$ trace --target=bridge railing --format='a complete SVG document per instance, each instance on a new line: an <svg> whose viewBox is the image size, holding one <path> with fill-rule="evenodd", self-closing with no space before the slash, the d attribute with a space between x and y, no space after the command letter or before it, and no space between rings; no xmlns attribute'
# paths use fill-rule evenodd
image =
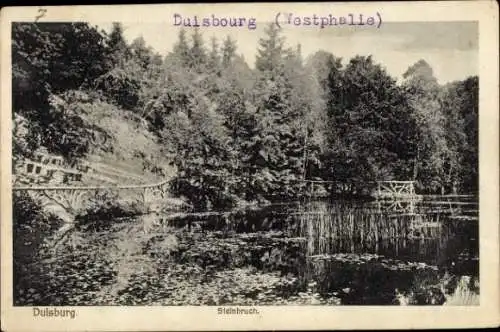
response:
<svg viewBox="0 0 500 332"><path fill-rule="evenodd" d="M169 183L169 180L164 180L164 181L153 183L148 184L132 185L125 185L103 186L14 186L12 189L15 191L32 190L30 191L53 190L112 190L116 190L139 189L143 189L161 187Z"/></svg>

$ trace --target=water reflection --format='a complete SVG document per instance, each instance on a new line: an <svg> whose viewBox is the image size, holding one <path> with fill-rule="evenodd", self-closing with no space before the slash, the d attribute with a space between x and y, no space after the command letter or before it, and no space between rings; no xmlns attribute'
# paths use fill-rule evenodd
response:
<svg viewBox="0 0 500 332"><path fill-rule="evenodd" d="M479 250L478 246L477 201L464 199L459 202L441 199L404 202L322 201L271 206L258 210L243 210L213 215L188 215L165 221L171 227L188 230L190 234L199 233L198 241L221 241L224 248L231 246L217 266L218 269L229 270L243 266L250 266L262 272L278 271L285 276L291 276L298 281L291 286L280 290L281 296L293 298L307 291L323 299L334 298L345 304L367 305L372 304L465 304L472 304L477 300L479 268L478 264Z"/></svg>

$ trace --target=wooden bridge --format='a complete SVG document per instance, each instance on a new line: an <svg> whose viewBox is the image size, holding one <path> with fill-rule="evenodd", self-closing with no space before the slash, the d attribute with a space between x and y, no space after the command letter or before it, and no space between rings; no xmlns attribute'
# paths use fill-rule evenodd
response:
<svg viewBox="0 0 500 332"><path fill-rule="evenodd" d="M384 198L412 198L416 197L414 183L416 181L377 181L377 190L375 194L375 197L383 199Z"/></svg>
<svg viewBox="0 0 500 332"><path fill-rule="evenodd" d="M311 180L300 180L308 186L307 194L310 196L318 196L318 192L326 195L331 194L356 194L370 196L380 199L400 200L403 199L414 200L420 198L415 192L415 181L394 181L396 180L386 181L354 182L354 181L347 182L337 181Z"/></svg>

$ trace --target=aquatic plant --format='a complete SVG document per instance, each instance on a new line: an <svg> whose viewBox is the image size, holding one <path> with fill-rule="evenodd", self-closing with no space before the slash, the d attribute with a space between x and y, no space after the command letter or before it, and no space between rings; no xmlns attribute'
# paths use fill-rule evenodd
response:
<svg viewBox="0 0 500 332"><path fill-rule="evenodd" d="M475 280L469 276L462 276L459 281L454 291L451 295L446 295L446 300L444 305L449 306L463 306L480 305L480 296L476 291L472 290L470 284L473 283L475 288L478 288L478 281L476 278Z"/></svg>

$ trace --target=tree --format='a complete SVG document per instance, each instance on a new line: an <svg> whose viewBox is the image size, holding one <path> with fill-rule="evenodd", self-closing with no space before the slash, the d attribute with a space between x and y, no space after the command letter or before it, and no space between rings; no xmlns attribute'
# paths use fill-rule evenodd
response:
<svg viewBox="0 0 500 332"><path fill-rule="evenodd" d="M256 66L259 75L258 82L255 88L257 112L260 119L259 123L271 127L272 131L266 132L260 140L259 153L267 164L262 170L265 179L272 184L270 194L277 197L290 196L297 194L301 186L298 180L302 178L304 173L304 136L307 130L304 131L301 123L303 110L294 93L301 95L299 79L302 65L294 53L284 47L284 39L274 25L268 25L265 37L260 39L256 62Z"/></svg>
<svg viewBox="0 0 500 332"><path fill-rule="evenodd" d="M15 23L13 27L13 41L12 45L13 63L13 89L20 93L31 89L35 90L33 98L35 104L43 101L42 91L47 91L47 84L51 85L50 90L57 92L91 85L94 79L110 69L106 52L105 38L97 30L86 23ZM14 99L15 102L30 102Z"/></svg>
<svg viewBox="0 0 500 332"><path fill-rule="evenodd" d="M443 192L447 181L446 170L446 162L453 158L452 153L449 149L445 131L445 119L440 106L440 99L441 89L433 75L432 69L428 63L423 60L420 60L406 71L403 76L404 79L403 86L406 92L412 112L412 117L415 122L416 127L415 140L417 143L417 151L414 159L413 178L419 182L422 187L434 192L439 190Z"/></svg>
<svg viewBox="0 0 500 332"><path fill-rule="evenodd" d="M86 23L15 23L12 27L12 61L13 73L12 77L13 111L27 120L30 124L29 137L24 138L30 142L37 142L33 149L41 145L45 146L50 152L57 152L68 158L75 154L82 154L86 152L86 143L75 135L75 141L68 144L66 132L78 131L81 119L78 115L72 116L63 116L53 104L54 96L71 89L90 89L98 77L110 69L110 62L108 56L105 37L95 28Z"/></svg>
<svg viewBox="0 0 500 332"><path fill-rule="evenodd" d="M95 87L100 90L114 103L119 106L128 110L134 110L139 102L140 78L133 74L141 69L137 68L133 68L140 66L135 62L129 61L116 67L110 71L96 79Z"/></svg>
<svg viewBox="0 0 500 332"><path fill-rule="evenodd" d="M324 95L324 91L315 74L314 68L309 65L304 66L302 62L301 49L299 44L294 52L288 50L288 54L285 58L285 76L291 87L290 106L294 109L293 113L297 115L296 121L295 125L299 133L297 139L302 142L302 154L301 158L302 162L301 171L303 179L317 178L321 177L320 170L322 166L321 156L324 152L325 147L326 125L326 100Z"/></svg>
<svg viewBox="0 0 500 332"><path fill-rule="evenodd" d="M390 180L397 176L401 176L400 161L408 159L413 147L409 146L411 141L400 133L406 133L411 126L408 111L405 106L405 100L394 79L390 77L380 65L373 63L371 56L365 57L357 56L352 58L344 70L340 71L340 62L333 58L329 59L331 69L327 80L330 91L328 105L329 129L332 133L329 139L330 145L328 157L330 161L330 177L336 180L352 181L363 185L374 180Z"/></svg>
<svg viewBox="0 0 500 332"><path fill-rule="evenodd" d="M205 67L207 63L207 57L205 48L203 38L198 28L196 28L192 35L192 46L190 50L189 67L194 68L197 72L201 73L205 71Z"/></svg>
<svg viewBox="0 0 500 332"><path fill-rule="evenodd" d="M125 39L123 25L118 22L113 22L111 31L108 36L108 46L113 65L116 66L124 63L130 59L131 55L131 51Z"/></svg>
<svg viewBox="0 0 500 332"><path fill-rule="evenodd" d="M455 82L448 84L444 87L441 99L441 107L445 120L444 125L449 152L449 157L445 165L447 166L445 179L448 186L448 190L455 192L459 190L463 192L472 192L477 191L478 187L478 81L477 77L470 77L465 80Z"/></svg>
<svg viewBox="0 0 500 332"><path fill-rule="evenodd" d="M208 61L207 66L208 70L214 74L218 74L220 73L221 63L221 57L219 53L219 46L216 38L212 36L211 41L211 47L210 52L208 56Z"/></svg>
<svg viewBox="0 0 500 332"><path fill-rule="evenodd" d="M278 27L274 24L269 24L265 29L266 38L261 38L259 41L259 46L256 58L256 69L262 72L268 71L273 74L281 69L284 51L284 38L280 35L280 31Z"/></svg>
<svg viewBox="0 0 500 332"><path fill-rule="evenodd" d="M179 30L178 39L173 48L173 55L177 61L181 64L185 66L189 66L190 57L189 53L190 49L187 40L186 36L186 32L184 29L180 29L182 30Z"/></svg>
<svg viewBox="0 0 500 332"><path fill-rule="evenodd" d="M222 63L223 67L228 67L232 61L235 54L236 48L237 50L236 42L228 35L224 41L223 43L222 50Z"/></svg>
<svg viewBox="0 0 500 332"><path fill-rule="evenodd" d="M150 66L155 65L161 65L161 57L154 53L151 47L148 47L143 37L142 36L133 40L130 46L131 56L142 68L146 72Z"/></svg>
<svg viewBox="0 0 500 332"><path fill-rule="evenodd" d="M230 182L231 155L232 151L229 144L229 137L223 123L223 117L210 108L203 100L190 99L191 117L182 112L174 112L166 118L167 125L163 128L162 135L164 144L169 147L175 155L174 162L178 170L176 177L173 182L173 191L188 198L197 209L205 210L215 207L222 207L234 204L235 198L231 191Z"/></svg>

